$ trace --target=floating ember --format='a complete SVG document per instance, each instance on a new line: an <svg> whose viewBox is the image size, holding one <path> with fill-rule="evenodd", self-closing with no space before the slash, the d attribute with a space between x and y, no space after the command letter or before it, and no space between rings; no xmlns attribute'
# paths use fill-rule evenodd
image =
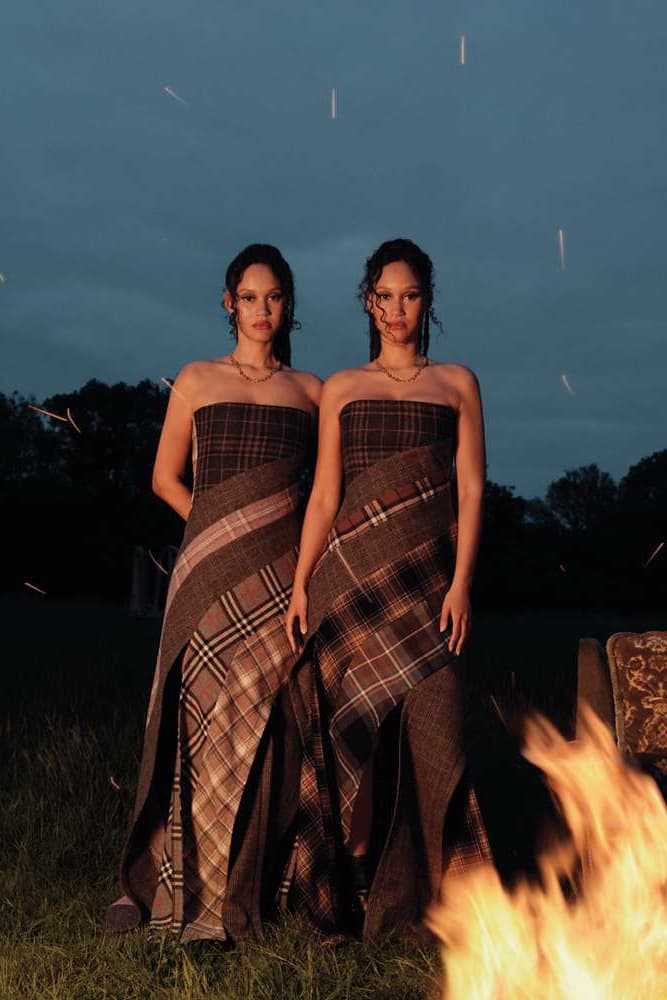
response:
<svg viewBox="0 0 667 1000"><path fill-rule="evenodd" d="M149 556L152 561L156 566L163 574L168 575L168 572L156 558L153 554L150 549L147 550Z"/></svg>
<svg viewBox="0 0 667 1000"><path fill-rule="evenodd" d="M336 121L337 115L337 94L335 86L331 91L331 119Z"/></svg>
<svg viewBox="0 0 667 1000"><path fill-rule="evenodd" d="M448 1000L663 1000L667 995L667 808L654 780L624 763L608 729L589 709L583 718L582 739L569 743L543 718L528 722L524 755L543 772L570 833L544 852L540 860L541 887L525 881L512 891L505 890L491 865L445 883L444 903L431 909L428 924L444 943L445 982L442 996Z"/></svg>
<svg viewBox="0 0 667 1000"><path fill-rule="evenodd" d="M665 542L661 541L656 547L649 557L645 563L643 568L646 568L659 554L665 546Z"/></svg>
<svg viewBox="0 0 667 1000"><path fill-rule="evenodd" d="M561 270L565 270L566 265L565 258L565 248L564 233L562 229L558 229L558 241L559 255Z"/></svg>
<svg viewBox="0 0 667 1000"><path fill-rule="evenodd" d="M460 39L460 64L465 66L466 62L466 38L463 34Z"/></svg>
<svg viewBox="0 0 667 1000"><path fill-rule="evenodd" d="M188 102L177 93L174 89L167 85L163 86L163 91L174 100L187 107L189 107Z"/></svg>
<svg viewBox="0 0 667 1000"><path fill-rule="evenodd" d="M561 376L561 381L568 393L572 396L576 395L575 394L573 389L566 374L564 372Z"/></svg>

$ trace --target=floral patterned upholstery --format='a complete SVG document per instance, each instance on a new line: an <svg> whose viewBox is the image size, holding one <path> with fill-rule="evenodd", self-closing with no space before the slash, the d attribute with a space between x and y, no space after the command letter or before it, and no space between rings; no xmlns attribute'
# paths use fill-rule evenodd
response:
<svg viewBox="0 0 667 1000"><path fill-rule="evenodd" d="M619 746L622 752L631 754L667 776L667 632L650 631L643 633L616 633L609 638L606 649L614 701L616 733Z"/></svg>

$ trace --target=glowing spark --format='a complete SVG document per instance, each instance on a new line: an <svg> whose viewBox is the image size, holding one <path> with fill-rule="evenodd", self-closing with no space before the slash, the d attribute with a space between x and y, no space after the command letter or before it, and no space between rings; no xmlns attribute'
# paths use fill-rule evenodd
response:
<svg viewBox="0 0 667 1000"><path fill-rule="evenodd" d="M6 279L4 274L1 271L0 274L0 285L4 285L6 283Z"/></svg>
<svg viewBox="0 0 667 1000"><path fill-rule="evenodd" d="M152 561L157 566L159 570L166 575L168 575L168 572L159 562L153 555L150 549L148 549L148 554Z"/></svg>
<svg viewBox="0 0 667 1000"><path fill-rule="evenodd" d="M507 728L507 724L504 716L499 706L495 696L491 695L490 700L502 724Z"/></svg>
<svg viewBox="0 0 667 1000"><path fill-rule="evenodd" d="M120 785L116 780L113 775L110 775L110 783L112 787L115 791L120 791L121 786Z"/></svg>
<svg viewBox="0 0 667 1000"><path fill-rule="evenodd" d="M332 120L336 120L337 116L337 97L336 88L334 87L331 92L331 116Z"/></svg>
<svg viewBox="0 0 667 1000"><path fill-rule="evenodd" d="M24 581L24 586L41 594L46 596L46 591L34 585L27 581Z"/></svg>
<svg viewBox="0 0 667 1000"><path fill-rule="evenodd" d="M41 413L54 419L59 420L63 422L68 422L67 417L64 417L33 405L34 404L26 404L31 408L37 412Z"/></svg>
<svg viewBox="0 0 667 1000"><path fill-rule="evenodd" d="M80 429L75 422L70 410L69 407L66 410L67 418L70 423L78 433L82 433Z"/></svg>
<svg viewBox="0 0 667 1000"><path fill-rule="evenodd" d="M460 39L460 64L465 66L466 62L466 38L463 34Z"/></svg>
<svg viewBox="0 0 667 1000"><path fill-rule="evenodd" d="M164 383L167 387L183 400L187 401L186 397L179 391L171 381L163 377L160 377L160 381Z"/></svg>
<svg viewBox="0 0 667 1000"><path fill-rule="evenodd" d="M572 396L576 395L575 394L569 381L566 374L561 374L561 381L568 392Z"/></svg>
<svg viewBox="0 0 667 1000"><path fill-rule="evenodd" d="M178 102L187 107L189 107L188 102L175 92L172 88L168 86L164 86L163 91L168 95Z"/></svg>
<svg viewBox="0 0 667 1000"><path fill-rule="evenodd" d="M560 562L559 567L562 573L566 574L566 569L564 565L561 563Z"/></svg>
<svg viewBox="0 0 667 1000"><path fill-rule="evenodd" d="M558 242L560 262L561 266L561 270L565 270L566 265L565 262L565 252L564 233L562 229L558 229Z"/></svg>
<svg viewBox="0 0 667 1000"><path fill-rule="evenodd" d="M664 547L665 543L664 541L661 541L652 553L646 563L645 563L643 568L645 568L654 560Z"/></svg>

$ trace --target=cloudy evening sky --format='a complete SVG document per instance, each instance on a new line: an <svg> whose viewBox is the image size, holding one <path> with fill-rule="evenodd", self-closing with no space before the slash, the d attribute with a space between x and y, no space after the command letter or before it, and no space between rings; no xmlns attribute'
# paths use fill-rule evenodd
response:
<svg viewBox="0 0 667 1000"><path fill-rule="evenodd" d="M0 18L1 135L0 272L1 391L44 395L75 389L92 377L111 382L173 375L187 360L221 354L230 345L218 300L226 262L244 245L257 240L277 243L294 267L302 331L293 336L295 363L323 375L366 359L365 321L354 295L364 260L381 240L398 235L413 237L434 257L438 283L437 307L446 331L434 340L432 356L468 364L480 377L485 404L491 478L534 496L567 468L595 461L617 478L642 457L665 446L667 187L667 10L662 0L597 0L567 4L544 0L423 0L417 5L387 0L289 3L151 0L5 0ZM559 261L558 229L565 233L565 270ZM466 65L460 63L460 35L466 36ZM331 116L331 87L337 90L337 118Z"/></svg>

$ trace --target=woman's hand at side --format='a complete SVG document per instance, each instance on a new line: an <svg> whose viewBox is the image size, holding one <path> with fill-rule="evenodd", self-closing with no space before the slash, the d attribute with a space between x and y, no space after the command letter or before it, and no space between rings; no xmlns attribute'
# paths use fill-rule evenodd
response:
<svg viewBox="0 0 667 1000"><path fill-rule="evenodd" d="M288 640L293 653L299 652L303 645L303 637L307 632L307 612L308 600L306 590L298 586L293 589L285 620L285 624Z"/></svg>
<svg viewBox="0 0 667 1000"><path fill-rule="evenodd" d="M463 646L471 631L472 617L471 606L468 588L452 585L448 590L443 601L440 619L440 631L445 632L450 625L450 634L448 642L448 649L459 656Z"/></svg>

